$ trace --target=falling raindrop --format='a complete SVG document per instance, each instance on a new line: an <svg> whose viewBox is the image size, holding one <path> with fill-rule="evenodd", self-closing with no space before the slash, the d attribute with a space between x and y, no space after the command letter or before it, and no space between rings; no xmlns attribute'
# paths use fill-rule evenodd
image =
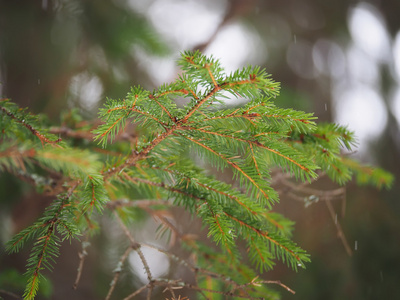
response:
<svg viewBox="0 0 400 300"><path fill-rule="evenodd" d="M327 103L325 103L325 111L327 111Z"/></svg>
<svg viewBox="0 0 400 300"><path fill-rule="evenodd" d="M358 249L358 241L355 241L355 247L354 248L356 252Z"/></svg>
<svg viewBox="0 0 400 300"><path fill-rule="evenodd" d="M296 35L293 36L294 40L295 45L297 42L297 40Z"/></svg>

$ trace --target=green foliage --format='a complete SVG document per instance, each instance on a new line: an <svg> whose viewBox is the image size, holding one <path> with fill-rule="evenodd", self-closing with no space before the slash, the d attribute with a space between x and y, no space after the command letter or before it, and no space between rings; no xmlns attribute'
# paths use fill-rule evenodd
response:
<svg viewBox="0 0 400 300"><path fill-rule="evenodd" d="M23 290L26 285L26 278L15 269L9 269L3 268L0 274L0 287L8 287L14 290ZM52 294L53 288L49 280L44 276L43 276L45 280L41 281L38 291L38 295L40 295L49 300Z"/></svg>
<svg viewBox="0 0 400 300"><path fill-rule="evenodd" d="M62 196L49 206L43 216L31 226L23 230L16 235L8 242L7 247L8 252L18 252L28 240L36 238L32 248L31 253L27 263L27 271L25 275L27 276L27 283L23 297L26 299L33 299L36 295L38 291L40 282L43 277L42 270L45 269L53 270L52 264L59 255L59 247L62 240L76 238L79 234L79 230L73 221L75 208L70 203L67 196Z"/></svg>
<svg viewBox="0 0 400 300"><path fill-rule="evenodd" d="M70 141L62 142L44 128L37 117L28 114L7 100L0 102L2 116L0 129L4 134L0 148L0 170L9 172L38 186L38 178L48 178L41 181L41 188L54 195L56 199L39 220L16 235L7 245L8 252L17 252L30 240L35 240L27 266L28 283L24 295L25 299L33 299L36 294L43 269L52 269L63 239L77 238L82 232L93 229L93 223L101 210L116 208L115 213L124 216L124 209L119 208L121 198L135 205L141 199L150 199L160 203L158 209L164 209L165 200L170 200L169 205L182 206L202 220L210 238L220 249L215 251L189 239L182 242L198 257L198 267L211 269L215 274L210 277L206 271L202 280L211 280L214 289L229 289L233 279L241 288L236 292L243 292L250 297L262 295L275 298L276 294L263 284L255 289L252 280L261 272L270 270L278 259L293 269L304 268L309 259L308 254L291 240L293 223L271 210L279 195L271 185L271 171L277 167L285 174L303 182L311 181L324 171L333 181L342 184L347 183L355 172L359 183L370 183L380 187L389 187L392 181L391 175L382 170L365 167L341 155L342 146L350 150L355 143L353 133L344 127L333 124L316 124L313 114L276 107L273 101L279 93L279 85L262 69L250 66L226 75L218 60L205 56L198 52L184 52L178 63L184 72L173 82L151 92L139 87L132 88L124 100L108 100L99 113L103 123L93 131L95 140L105 149L98 149L94 143L81 143L76 146ZM236 184L226 183L207 173L204 162L221 171L228 169L233 173ZM228 95L249 100L242 106L227 108ZM86 139L90 133L71 128L74 138ZM133 125L137 136L126 143L126 134ZM247 258L243 258L237 242L242 243L247 250ZM175 103L177 98L185 98L186 104L181 108ZM247 260L257 271L242 263L243 259ZM135 214L125 214L128 219Z"/></svg>

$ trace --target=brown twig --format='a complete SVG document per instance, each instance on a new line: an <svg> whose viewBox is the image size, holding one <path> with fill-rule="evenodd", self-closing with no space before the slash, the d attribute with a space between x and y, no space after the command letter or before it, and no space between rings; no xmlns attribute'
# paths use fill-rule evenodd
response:
<svg viewBox="0 0 400 300"><path fill-rule="evenodd" d="M147 289L148 289L150 284L147 284L143 286L142 287L131 294L124 298L124 300L129 300L133 298L134 297Z"/></svg>
<svg viewBox="0 0 400 300"><path fill-rule="evenodd" d="M159 205L172 206L172 205L169 201L163 200L149 200L145 199L139 200L135 200L133 201L125 199L119 199L121 200L111 201L106 204L106 205L109 209L114 210L117 208L122 207L133 207L144 208L148 208L152 206Z"/></svg>
<svg viewBox="0 0 400 300"><path fill-rule="evenodd" d="M253 0L232 0L228 2L229 6L223 18L212 34L210 36L207 41L193 47L194 50L199 50L202 52L214 41L221 29L233 19L238 17L247 15L249 11L255 8L257 1Z"/></svg>
<svg viewBox="0 0 400 300"><path fill-rule="evenodd" d="M279 281L256 281L255 279L251 282L247 284L241 285L238 284L228 277L193 265L189 262L173 254L168 251L155 246L143 243L137 243L116 212L115 210L114 212L124 233L135 247L134 249L129 249L129 253L132 250L136 250L144 266L149 279L149 283L129 295L124 299L128 300L133 298L147 289L147 298L151 297L153 288L157 286L164 286L166 291L167 289L175 299L176 297L173 290L185 287L203 293L211 293L229 296L233 296L237 291L241 291L241 295L235 295L235 297L246 299L262 299L260 298L253 298L247 293L246 288L250 286L256 286L260 284L277 284L281 286L291 293L295 292ZM228 291L223 291L201 288L197 285L189 284L182 280L172 280L154 279L151 275L149 267L140 249L143 246L149 247L158 251L166 255L189 269L195 274L201 273L205 276L221 280L234 287ZM147 200L137 202L138 206L142 206L147 208L151 205L160 203L158 202ZM118 207L127 205L126 201L120 201L113 205L109 205L110 208L114 209ZM112 288L114 290L119 274L115 274L112 284ZM122 266L123 259L127 254L125 253L122 257L118 266Z"/></svg>
<svg viewBox="0 0 400 300"><path fill-rule="evenodd" d="M250 282L245 284L239 285L229 277L224 276L223 274L215 273L206 269L201 268L193 265L188 261L173 254L165 250L159 248L155 246L148 244L142 243L142 245L156 250L166 255L172 259L178 262L182 265L190 269L193 273L198 274L196 273L201 273L212 278L217 278L225 282L234 286L229 293L233 294L233 292L237 290L241 290L243 292L247 292L243 289L249 286L257 286L263 284L275 284L279 285L284 288L291 293L294 294L296 292L278 280L265 280L257 281L257 277ZM249 300L252 297L248 296ZM182 281L178 281L179 284ZM201 290L204 291L209 291L207 290Z"/></svg>
<svg viewBox="0 0 400 300"><path fill-rule="evenodd" d="M50 128L49 132L53 134L63 135L72 138L76 138L88 140L93 141L94 135L90 131L74 130L70 128L66 127L54 127Z"/></svg>
<svg viewBox="0 0 400 300"><path fill-rule="evenodd" d="M85 239L82 243L82 251L78 253L79 259L79 263L77 271L77 276L72 288L76 290L78 285L79 284L83 269L84 262L86 257L87 257L87 253L86 249L90 246L90 244L88 240L88 235L86 235Z"/></svg>
<svg viewBox="0 0 400 300"><path fill-rule="evenodd" d="M67 137L72 138L82 139L94 142L95 135L90 131L86 130L75 130L64 126L62 127L54 127L50 128L49 132L53 134L55 134L62 135ZM131 133L126 133L128 132L124 131L122 133L118 135L113 139L114 141L119 140L127 140L132 142L137 138L135 134Z"/></svg>
<svg viewBox="0 0 400 300"><path fill-rule="evenodd" d="M125 235L127 236L131 243L131 247L137 252L143 264L147 277L150 283L153 280L151 272L148 264L140 248L141 244L135 241L135 240L121 219L116 211L114 209L114 214L116 217L120 226L122 229Z"/></svg>
<svg viewBox="0 0 400 300"><path fill-rule="evenodd" d="M245 284L248 285L254 285L256 286L260 284L275 284L279 285L285 289L289 292L293 294L297 293L279 280L268 280L256 281L254 280L258 278L256 278L252 280L252 282Z"/></svg>
<svg viewBox="0 0 400 300"><path fill-rule="evenodd" d="M115 288L121 272L122 271L122 267L125 261L132 250L134 250L132 245L130 245L123 254L118 262L117 266L114 270L114 276L111 282L109 290L105 299L105 300L109 300Z"/></svg>
<svg viewBox="0 0 400 300"><path fill-rule="evenodd" d="M353 252L348 243L345 235L340 224L337 220L337 214L336 214L330 201L327 201L325 202L329 211L331 218L334 223L336 227L338 236L341 240L344 247L346 251L349 256L352 256Z"/></svg>
<svg viewBox="0 0 400 300"><path fill-rule="evenodd" d="M337 230L337 234L341 241L348 255L352 257L352 250L349 245L345 235L341 226L337 219L337 216L331 203L332 200L339 199L343 199L342 206L342 214L344 214L344 205L346 197L346 188L342 187L331 190L320 190L309 187L309 183L305 183L297 184L290 182L285 176L281 176L277 175L278 180L274 183L282 183L286 188L290 188L282 193L288 195L292 199L301 202L305 202L306 196L300 196L299 193L308 195L312 195L316 196L318 200L324 201L329 211L332 220ZM296 190L296 193L291 192Z"/></svg>
<svg viewBox="0 0 400 300"><path fill-rule="evenodd" d="M112 176L112 175L120 173L122 170L129 166L134 166L137 162L146 158L151 150L152 150L160 143L175 132L175 131L180 129L180 126L175 125L168 129L163 133L153 140L151 144L146 147L143 148L140 153L135 153L130 157L121 165L119 166L106 171L103 173L104 177L105 180Z"/></svg>

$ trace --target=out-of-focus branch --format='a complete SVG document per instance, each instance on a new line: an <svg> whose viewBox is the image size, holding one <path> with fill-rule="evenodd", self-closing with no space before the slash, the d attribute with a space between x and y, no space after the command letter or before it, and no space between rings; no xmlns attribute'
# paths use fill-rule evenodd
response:
<svg viewBox="0 0 400 300"><path fill-rule="evenodd" d="M207 41L193 47L193 50L198 50L203 52L214 40L223 27L233 19L243 16L247 15L255 6L257 2L256 0L229 0L229 6L226 12L224 17L214 31L210 36Z"/></svg>
<svg viewBox="0 0 400 300"><path fill-rule="evenodd" d="M62 135L71 138L85 139L86 140L93 141L95 136L90 130L76 130L66 127L52 127L49 131L50 133L55 134ZM120 140L124 141L128 141L132 142L136 141L136 135L132 132L127 131L123 131L123 132L115 137L114 141Z"/></svg>
<svg viewBox="0 0 400 300"><path fill-rule="evenodd" d="M284 188L277 189L280 194L288 196L290 199L305 203L306 207L313 203L320 201L324 201L329 211L332 220L336 228L338 237L339 237L348 255L352 256L353 252L349 245L345 235L341 226L337 219L337 215L335 212L331 202L333 200L342 199L342 215L344 215L344 205L346 197L346 187L341 187L330 190L322 190L311 188L309 182L297 184L289 180L289 176L278 171L277 172L274 184L277 185L281 184ZM318 178L325 176L326 174L322 173Z"/></svg>

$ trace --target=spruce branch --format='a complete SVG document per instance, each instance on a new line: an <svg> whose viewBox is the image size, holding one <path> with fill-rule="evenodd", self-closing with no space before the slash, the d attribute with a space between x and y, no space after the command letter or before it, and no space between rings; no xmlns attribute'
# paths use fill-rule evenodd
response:
<svg viewBox="0 0 400 300"><path fill-rule="evenodd" d="M271 209L279 199L277 184L281 184L291 198L308 203L317 198L325 201L332 217L333 210L329 201L343 196L345 191L343 187L328 191L317 190L309 185L325 174L335 182L343 185L355 175L359 183L368 183L380 187L390 187L393 177L385 171L365 166L342 155L342 148L351 151L356 144L354 134L344 126L333 124L317 124L313 114L275 106L274 99L278 96L280 87L263 68L249 66L226 75L219 61L198 52L186 51L178 62L183 72L173 83L164 84L151 92L139 87L133 87L123 100L108 99L99 113L101 124L91 131L94 123L87 122L82 127L74 122L47 129L38 117L28 113L7 100L0 101L0 130L3 134L0 147L0 171L17 175L39 188L50 187L50 192L56 199L39 220L16 235L7 245L8 252L17 252L29 241L34 241L27 267L28 282L24 295L26 299L34 299L44 269L52 269L62 241L78 237L80 232L93 233L96 226L96 220L105 208L112 211L130 244L121 256L106 298L110 298L116 287L123 265L132 250L138 253L146 272L148 283L125 298L129 300L145 290L151 298L155 287L161 286L176 299L176 289L187 288L195 290L205 297L214 294L250 299L275 295L266 285L277 284L290 292L294 292L278 281L258 280L258 273L272 269L277 259L296 270L309 262L309 255L291 240L293 223ZM169 231L196 257L192 263L176 257L178 262L192 272L197 280L195 285L180 279L155 278L141 250L144 243L138 243L123 220L131 221L129 214L125 214L128 209L140 209L160 222L159 234ZM208 231L208 237L218 248L214 249L201 243L190 233L184 234L176 224L168 219L172 216L161 210L179 205L200 219ZM209 174L205 166L212 166L220 171L229 170L233 175L234 184L225 182ZM247 104L229 108L224 100L229 96L247 99ZM83 242L75 288L79 284L88 241ZM246 255L251 264L242 264L242 255ZM175 259L172 253L167 250L158 250ZM185 98L185 104L177 106L179 98ZM62 134L65 141L61 142L54 134ZM238 241L243 241L246 252L238 246ZM90 142L92 137L103 149ZM80 120L72 111L70 117Z"/></svg>
<svg viewBox="0 0 400 300"><path fill-rule="evenodd" d="M47 144L55 144L60 142L61 138L54 140L54 136L45 133L41 133L39 130L35 129L36 125L39 126L38 122L38 118L25 111L25 109L21 110L13 103L8 99L0 99L0 109L2 113L15 121L13 124L18 124L18 125L26 128L32 134L38 138L42 144L42 145ZM7 131L11 129L12 128L7 128ZM6 135L9 135L8 131Z"/></svg>
<svg viewBox="0 0 400 300"><path fill-rule="evenodd" d="M74 210L69 201L73 191L77 185L70 189L67 195L61 197L54 202L46 211L43 217L38 220L35 224L22 231L7 243L7 252L18 252L21 247L31 238L37 237L32 249L31 254L27 262L27 270L25 274L28 278L26 288L23 295L24 299L34 299L38 291L39 284L43 276L41 272L45 269L52 270L56 259L59 254L59 248L62 241L66 239L76 238L80 234L79 230L73 222L72 224ZM57 234L62 235L62 240Z"/></svg>

